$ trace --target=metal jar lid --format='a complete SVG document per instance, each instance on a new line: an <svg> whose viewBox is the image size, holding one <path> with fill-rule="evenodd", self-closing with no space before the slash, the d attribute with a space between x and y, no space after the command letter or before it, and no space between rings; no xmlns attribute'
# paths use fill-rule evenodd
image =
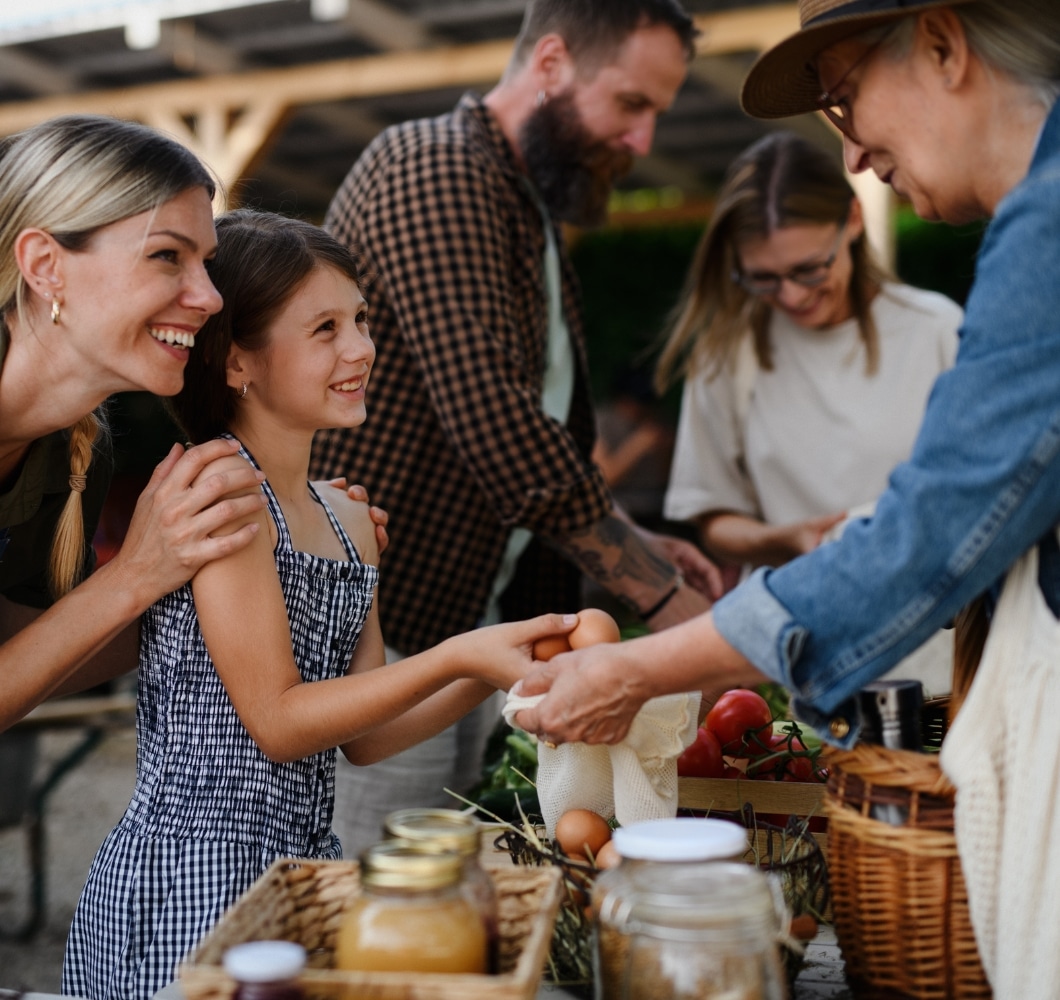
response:
<svg viewBox="0 0 1060 1000"><path fill-rule="evenodd" d="M385 820L384 829L388 836L418 843L430 843L432 848L451 851L464 855L477 854L479 850L481 825L475 818L457 810L418 808L409 808L390 813Z"/></svg>
<svg viewBox="0 0 1060 1000"><path fill-rule="evenodd" d="M394 839L375 844L360 855L360 872L362 885L369 887L414 890L434 890L457 884L463 875L464 857L454 852L434 851L424 852L422 845L413 842Z"/></svg>

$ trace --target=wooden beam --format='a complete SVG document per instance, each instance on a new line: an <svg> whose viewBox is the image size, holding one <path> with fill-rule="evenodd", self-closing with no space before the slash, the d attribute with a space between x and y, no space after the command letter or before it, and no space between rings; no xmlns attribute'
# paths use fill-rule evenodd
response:
<svg viewBox="0 0 1060 1000"><path fill-rule="evenodd" d="M437 39L420 21L379 0L347 0L347 9L344 19L347 28L355 35L384 51L393 51L405 49L422 49L437 43Z"/></svg>
<svg viewBox="0 0 1060 1000"><path fill-rule="evenodd" d="M500 41L399 52L278 69L256 69L122 89L82 93L0 104L0 135L9 134L50 117L68 113L99 113L151 123L178 137L214 169L226 187L234 188L276 133L291 107L392 94L492 84L501 77L511 55L512 41ZM797 28L797 15L793 3L699 16L695 19L701 33L696 52L702 56L762 49ZM349 0L348 17L363 16L362 34L384 45L396 45L403 34L410 45L423 43L429 36L415 33L409 20L380 0ZM165 43L176 63L208 59L216 66L239 60L235 54L188 34L186 27L167 29ZM646 167L655 176L676 180L688 173L659 159Z"/></svg>
<svg viewBox="0 0 1060 1000"><path fill-rule="evenodd" d="M67 113L99 113L142 120L152 109L163 108L174 114L196 113L203 106L241 107L258 100L280 101L288 105L321 102L494 82L504 70L512 43L504 41L332 61L282 69L262 70L146 85L134 88L89 92L0 105L0 134L8 134L55 115Z"/></svg>
<svg viewBox="0 0 1060 1000"><path fill-rule="evenodd" d="M796 3L783 3L696 16L694 20L700 32L696 47L697 55L701 56L726 54L740 52L760 52L771 47L800 28Z"/></svg>
<svg viewBox="0 0 1060 1000"><path fill-rule="evenodd" d="M21 87L30 86L35 91L50 94L65 94L77 89L80 81L77 75L13 46L0 47L0 78Z"/></svg>
<svg viewBox="0 0 1060 1000"><path fill-rule="evenodd" d="M114 90L79 93L0 105L0 134L8 134L57 114L76 112L103 113L144 120L150 108L164 107L174 114L194 113L205 105L243 106L257 99L279 101L292 105L493 83L504 73L513 42L504 40L326 62L289 68L235 73ZM798 26L794 3L698 16L695 20L702 33L696 47L699 55L762 49Z"/></svg>

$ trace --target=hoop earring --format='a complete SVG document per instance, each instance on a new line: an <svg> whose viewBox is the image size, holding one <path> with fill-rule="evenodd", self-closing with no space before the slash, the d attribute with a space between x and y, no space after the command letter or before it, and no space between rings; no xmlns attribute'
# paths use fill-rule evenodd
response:
<svg viewBox="0 0 1060 1000"><path fill-rule="evenodd" d="M51 322L54 325L59 325L61 314L61 305L58 297L56 296L52 301L50 316Z"/></svg>
<svg viewBox="0 0 1060 1000"><path fill-rule="evenodd" d="M248 384L244 380L241 384L242 386L242 390L239 398L242 399L246 397L248 389Z"/></svg>
<svg viewBox="0 0 1060 1000"><path fill-rule="evenodd" d="M542 89L537 92L535 106L538 108L542 107L548 99L548 96L545 90Z"/></svg>

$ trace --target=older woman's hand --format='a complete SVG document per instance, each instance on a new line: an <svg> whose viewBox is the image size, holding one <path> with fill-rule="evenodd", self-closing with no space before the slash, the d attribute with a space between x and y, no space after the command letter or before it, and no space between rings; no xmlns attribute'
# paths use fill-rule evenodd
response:
<svg viewBox="0 0 1060 1000"><path fill-rule="evenodd" d="M629 652L638 641L623 643L604 643L555 656L517 684L514 692L527 697L544 693L545 699L535 708L522 710L514 717L516 725L550 743L576 742L613 744L621 741L626 735L637 712L652 693L636 683L636 655Z"/></svg>
<svg viewBox="0 0 1060 1000"><path fill-rule="evenodd" d="M234 459L238 446L234 441L218 439L184 450L177 444L157 467L138 501L122 546L112 562L138 595L144 607L186 583L207 562L232 553L246 546L260 528L260 523L241 523L233 532L216 534L226 527L258 514L267 504L260 485L265 476L243 461L225 463L224 470L198 479L205 468L223 458Z"/></svg>

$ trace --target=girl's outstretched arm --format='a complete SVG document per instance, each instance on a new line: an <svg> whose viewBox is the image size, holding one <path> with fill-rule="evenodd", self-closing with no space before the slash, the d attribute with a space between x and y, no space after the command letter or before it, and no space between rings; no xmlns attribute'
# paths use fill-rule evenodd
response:
<svg viewBox="0 0 1060 1000"><path fill-rule="evenodd" d="M344 746L395 720L461 676L507 688L532 667L531 647L537 637L570 631L577 619L551 615L455 637L421 654L384 666L374 609L364 632L352 672L342 677L304 684L294 659L285 603L276 569L268 514L264 511L247 518L261 527L249 546L202 568L191 584L205 644L241 722L270 760L291 761L331 747ZM397 724L406 730L403 745L408 746L431 734L416 727L437 724L438 730L486 695L485 685L465 685L438 704ZM394 734L386 731L353 752L361 762L369 755L392 753L397 742Z"/></svg>

